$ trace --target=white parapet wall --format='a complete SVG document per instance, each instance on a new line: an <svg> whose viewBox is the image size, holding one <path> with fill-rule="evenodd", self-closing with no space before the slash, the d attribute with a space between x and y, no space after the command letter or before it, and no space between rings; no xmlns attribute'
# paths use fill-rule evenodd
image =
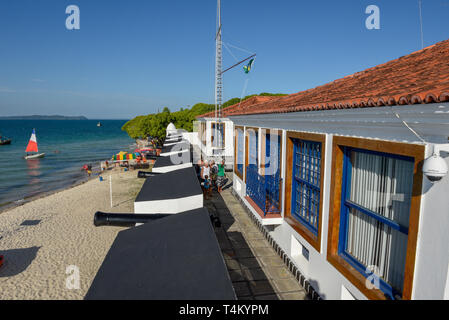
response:
<svg viewBox="0 0 449 320"><path fill-rule="evenodd" d="M160 200L146 201L134 202L134 212L138 214L152 214L161 213L174 214L203 207L203 194L198 194L200 195L196 195L185 197L172 199Z"/></svg>
<svg viewBox="0 0 449 320"><path fill-rule="evenodd" d="M174 155L178 155L180 153L189 152L189 149L182 149L184 150L177 151L173 151L162 153L161 152L160 156L165 157Z"/></svg>
<svg viewBox="0 0 449 320"><path fill-rule="evenodd" d="M134 202L134 212L137 214L151 214L162 213L173 214L203 207L203 196L201 187L198 180L194 169L190 167L169 172L147 178Z"/></svg>
<svg viewBox="0 0 449 320"><path fill-rule="evenodd" d="M184 163L176 165L172 165L160 167L154 168L153 167L152 172L159 173L165 173L169 172L174 171L185 168L192 167L192 163L190 162L188 163Z"/></svg>

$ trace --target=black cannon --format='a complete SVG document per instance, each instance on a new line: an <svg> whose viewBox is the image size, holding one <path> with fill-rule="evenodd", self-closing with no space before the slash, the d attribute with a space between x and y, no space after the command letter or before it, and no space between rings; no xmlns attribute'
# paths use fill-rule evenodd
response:
<svg viewBox="0 0 449 320"><path fill-rule="evenodd" d="M146 223L152 221L169 216L171 214L130 214L110 213L106 213L98 211L94 215L94 225L98 227L99 226L117 226L130 227L135 226L136 223Z"/></svg>
<svg viewBox="0 0 449 320"><path fill-rule="evenodd" d="M132 227L139 223L146 223L166 217L173 214L132 214L110 213L106 213L98 211L94 215L94 225L98 227L99 226L113 226ZM210 219L212 224L217 228L221 227L221 223L220 218L210 214Z"/></svg>
<svg viewBox="0 0 449 320"><path fill-rule="evenodd" d="M147 151L141 151L141 154L144 155L147 160L149 159L154 160L158 158L156 150L149 150Z"/></svg>
<svg viewBox="0 0 449 320"><path fill-rule="evenodd" d="M138 178L146 178L154 176L161 174L163 173L157 172L150 172L142 171L138 171Z"/></svg>

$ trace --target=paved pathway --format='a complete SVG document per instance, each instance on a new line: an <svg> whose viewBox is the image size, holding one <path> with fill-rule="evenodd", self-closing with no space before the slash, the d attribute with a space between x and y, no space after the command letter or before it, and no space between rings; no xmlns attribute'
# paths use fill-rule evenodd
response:
<svg viewBox="0 0 449 320"><path fill-rule="evenodd" d="M232 195L230 186L220 194L213 192L212 197L204 202L210 213L219 216L222 224L221 228L215 228L216 235L225 259L235 291L239 300L304 300L309 299L305 291L291 273L250 218L240 202Z"/></svg>

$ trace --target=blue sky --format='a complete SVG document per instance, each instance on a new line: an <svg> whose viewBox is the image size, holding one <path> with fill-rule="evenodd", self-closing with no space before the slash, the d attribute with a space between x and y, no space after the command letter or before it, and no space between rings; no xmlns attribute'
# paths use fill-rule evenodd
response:
<svg viewBox="0 0 449 320"><path fill-rule="evenodd" d="M98 0L0 0L0 115L54 114L73 115L84 115L90 118L131 118L137 115L153 113L167 105L172 111L201 102L214 103L214 69L216 10L216 0L116 0L112 1ZM225 43L257 53L254 69L246 76L241 66L224 74L224 100L241 96L246 83L245 95L260 92L292 93L311 88L402 56L421 48L419 21L418 0L369 0L314 1L284 0L271 1L257 0L222 0L223 39ZM449 38L449 0L423 0L423 19L424 45L427 46ZM380 8L380 30L367 30L365 8L372 3ZM80 30L66 30L66 7L73 4L80 8ZM232 55L224 48L224 68L246 57L247 53L229 46L232 51Z"/></svg>

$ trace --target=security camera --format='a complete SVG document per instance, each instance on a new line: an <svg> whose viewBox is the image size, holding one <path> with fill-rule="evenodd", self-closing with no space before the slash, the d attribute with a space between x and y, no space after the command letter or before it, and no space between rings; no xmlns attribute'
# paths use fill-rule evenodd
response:
<svg viewBox="0 0 449 320"><path fill-rule="evenodd" d="M445 151L449 150L449 143L444 145L435 145L433 155L425 160L424 162L422 171L427 178L433 183L440 181L443 177L447 175L448 171L448 167L445 160L440 156L440 151Z"/></svg>

